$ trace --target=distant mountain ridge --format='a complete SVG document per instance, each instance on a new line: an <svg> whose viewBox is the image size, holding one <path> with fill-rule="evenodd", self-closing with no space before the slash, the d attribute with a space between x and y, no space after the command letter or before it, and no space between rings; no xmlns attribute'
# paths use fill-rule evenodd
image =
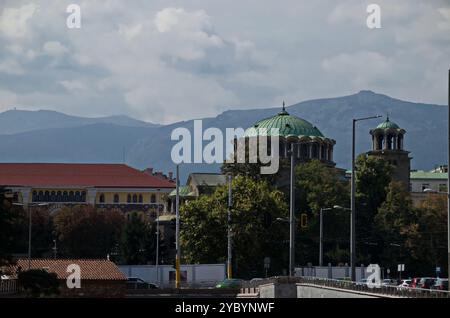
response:
<svg viewBox="0 0 450 318"><path fill-rule="evenodd" d="M66 128L101 123L106 123L124 126L137 127L155 127L159 125L138 120L132 118L124 115L120 115L92 118L82 117L69 115L55 111L49 110L43 110L33 111L13 109L0 113L0 134L12 134L36 130L54 128Z"/></svg>
<svg viewBox="0 0 450 318"><path fill-rule="evenodd" d="M175 167L170 156L175 141L170 140L172 129L179 127L185 127L193 131L193 120L158 126L130 119L130 125L123 121L115 121L108 117L106 121L98 120L91 123L84 121L80 125L75 121L64 126L50 127L41 126L32 130L24 131L23 127L38 127L36 123L32 122L24 126L18 122L21 133L0 134L0 162L124 162L137 168L145 168L151 166L158 170L173 171ZM335 139L334 160L340 168L350 168L351 142L351 126L352 118L389 114L390 119L406 130L405 141L405 149L411 151L413 169L430 169L447 162L447 106L407 102L370 91L361 91L355 94L341 97L305 101L286 108L288 112L312 123L327 137ZM222 129L225 136L225 128L248 127L261 119L273 116L280 111L281 107L271 108L236 110L228 110L215 117L203 119L203 129L214 127ZM357 154L371 149L371 138L369 131L385 119L381 119L358 122L356 139L357 145ZM180 169L183 177L193 171L218 171L221 165L191 164L183 164ZM5 131L2 120L4 112L0 116L0 131Z"/></svg>

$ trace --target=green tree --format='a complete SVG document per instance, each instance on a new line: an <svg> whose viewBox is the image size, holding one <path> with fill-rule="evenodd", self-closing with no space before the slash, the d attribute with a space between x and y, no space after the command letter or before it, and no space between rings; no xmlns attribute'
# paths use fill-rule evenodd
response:
<svg viewBox="0 0 450 318"><path fill-rule="evenodd" d="M147 264L152 261L154 261L154 252L156 247L155 243L155 229L149 222L143 213L132 212L125 226L122 233L120 245L121 261L126 264L135 264L133 265Z"/></svg>
<svg viewBox="0 0 450 318"><path fill-rule="evenodd" d="M389 184L391 182L392 166L384 159L363 154L357 157L356 166L356 177L355 181L356 185L356 225L357 263L364 263L379 262L378 255L382 254L382 248L376 241L378 237L374 225L374 221L378 210L386 198Z"/></svg>
<svg viewBox="0 0 450 318"><path fill-rule="evenodd" d="M305 264L310 262L316 265L318 261L319 231L320 221L319 216L321 208L332 208L336 205L345 206L349 206L349 190L347 182L343 181L343 176L339 171L324 164L317 160L313 161L296 166L296 209L297 213L305 213L308 217L308 227L297 230L297 248L296 259L298 264ZM324 232L324 262L340 263L342 257L339 246L347 246L349 235L349 218L348 211L344 211L339 209L334 209L324 212L323 224ZM326 253L334 249L335 253ZM296 219L300 219L299 214Z"/></svg>
<svg viewBox="0 0 450 318"><path fill-rule="evenodd" d="M406 247L407 236L412 225L416 224L418 221L416 209L413 206L410 195L402 182L392 181L389 185L386 199L378 210L375 220L375 226L376 232L374 242L375 240L381 249L379 257L379 261L384 267L391 268L396 268L396 265L402 263L411 263L410 255L411 251Z"/></svg>
<svg viewBox="0 0 450 318"><path fill-rule="evenodd" d="M6 192L4 188L0 188L0 259L0 266L8 264L12 262L12 254L23 251L21 247L25 243L20 240L23 235L22 230L23 216L19 213L22 209L18 207L14 207L9 199L5 197Z"/></svg>
<svg viewBox="0 0 450 318"><path fill-rule="evenodd" d="M404 232L407 236L406 245L408 252L411 256L411 267L417 275L424 275L429 276L435 274L435 267L440 266L443 271L440 275L448 275L447 270L447 201L446 196L437 194L428 194L426 198L422 201L417 209L417 214L416 221L411 223L405 228Z"/></svg>
<svg viewBox="0 0 450 318"><path fill-rule="evenodd" d="M20 284L27 296L34 297L38 297L51 296L59 294L59 282L56 273L50 273L43 269L30 269L32 270L23 271L19 272L18 277L19 284Z"/></svg>
<svg viewBox="0 0 450 318"><path fill-rule="evenodd" d="M284 242L287 237L287 225L282 222L277 222L276 218L285 218L287 214L287 207L282 192L271 189L266 181L256 181L248 177L238 176L233 179L233 204L232 211L233 254L235 277L251 277L257 275L264 275L264 257L271 257L272 265L270 273L280 274L282 268L286 268L287 264L286 256L288 247ZM181 208L181 219L182 223L181 240L183 256L187 263L210 263L225 262L227 257L227 216L228 186L223 186L218 188L212 196L203 196L196 200L190 202Z"/></svg>
<svg viewBox="0 0 450 318"><path fill-rule="evenodd" d="M55 228L58 235L59 247L60 252L64 257L83 258L105 258L107 254L111 253L118 244L123 225L125 220L123 214L117 211L97 209L89 205L81 205L72 207L66 207L57 213L54 219Z"/></svg>

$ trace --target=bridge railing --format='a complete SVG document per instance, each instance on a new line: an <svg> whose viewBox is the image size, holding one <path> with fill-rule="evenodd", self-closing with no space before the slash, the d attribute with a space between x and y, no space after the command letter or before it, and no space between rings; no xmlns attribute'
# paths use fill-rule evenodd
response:
<svg viewBox="0 0 450 318"><path fill-rule="evenodd" d="M450 292L446 291L427 289L393 286L369 286L367 283L350 281L311 277L301 277L301 282L304 283L323 286L350 290L376 294L387 295L398 297L428 298L450 298Z"/></svg>

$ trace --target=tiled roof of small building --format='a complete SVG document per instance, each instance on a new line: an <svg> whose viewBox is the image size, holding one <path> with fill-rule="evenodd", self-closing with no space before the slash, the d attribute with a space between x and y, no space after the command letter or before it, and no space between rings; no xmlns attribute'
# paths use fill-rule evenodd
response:
<svg viewBox="0 0 450 318"><path fill-rule="evenodd" d="M112 261L101 259L31 259L31 269L44 269L51 273L56 273L58 279L65 279L73 272L67 272L68 265L75 264L81 267L80 268L81 280L126 280L126 277ZM19 259L13 269L16 273L19 267L23 271L28 269L28 259Z"/></svg>

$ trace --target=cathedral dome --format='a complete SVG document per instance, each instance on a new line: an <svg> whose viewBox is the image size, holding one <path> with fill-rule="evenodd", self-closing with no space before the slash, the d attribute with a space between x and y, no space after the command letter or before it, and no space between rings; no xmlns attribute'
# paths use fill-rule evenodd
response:
<svg viewBox="0 0 450 318"><path fill-rule="evenodd" d="M245 131L244 137L256 137L260 135L266 135L270 136L272 128L279 128L279 136L286 137L303 137L303 136L312 138L317 137L321 139L325 139L323 135L318 128L314 126L309 122L305 120L295 116L291 115L287 112L283 105L283 110L276 115L272 117L261 120L256 123Z"/></svg>

